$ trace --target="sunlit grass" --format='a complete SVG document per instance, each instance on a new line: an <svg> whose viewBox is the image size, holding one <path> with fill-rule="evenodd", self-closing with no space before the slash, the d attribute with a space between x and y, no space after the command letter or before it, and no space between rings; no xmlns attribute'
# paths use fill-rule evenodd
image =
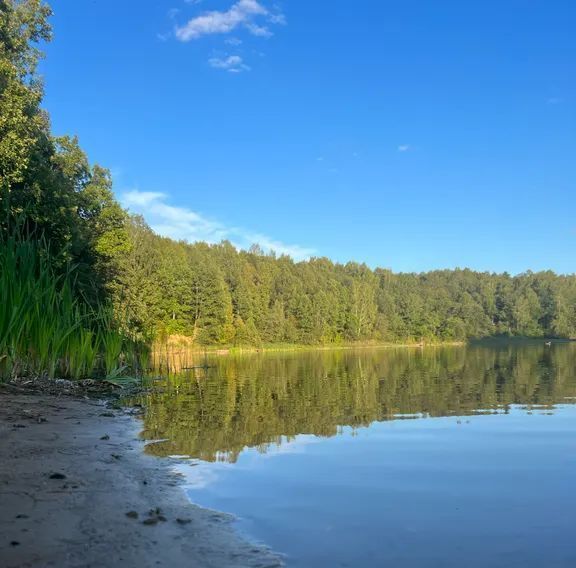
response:
<svg viewBox="0 0 576 568"><path fill-rule="evenodd" d="M54 269L48 248L44 241L13 236L0 238L0 378L4 380L19 376L44 376L74 379L91 378L118 379L124 375L136 376L146 364L147 347L122 330L115 320L112 308L107 305L91 306L73 293L74 267L58 274Z"/></svg>

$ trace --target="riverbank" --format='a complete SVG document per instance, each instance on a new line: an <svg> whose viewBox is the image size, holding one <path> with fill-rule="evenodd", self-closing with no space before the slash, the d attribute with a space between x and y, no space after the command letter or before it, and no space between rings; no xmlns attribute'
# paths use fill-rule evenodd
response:
<svg viewBox="0 0 576 568"><path fill-rule="evenodd" d="M0 386L0 564L7 568L38 566L79 567L150 567L154 566L235 567L281 567L281 561L268 550L242 540L235 532L230 516L196 507L187 501L178 476L172 472L168 461L143 454L143 441L137 438L142 426L131 410L112 410L99 401L44 394L22 394L12 387Z"/></svg>

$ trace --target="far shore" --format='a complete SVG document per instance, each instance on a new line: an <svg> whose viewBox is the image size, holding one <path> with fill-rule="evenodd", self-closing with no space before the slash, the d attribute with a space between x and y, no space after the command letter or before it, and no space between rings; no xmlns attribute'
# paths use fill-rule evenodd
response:
<svg viewBox="0 0 576 568"><path fill-rule="evenodd" d="M326 351L349 350L374 349L413 348L431 348L465 346L470 342L464 341L397 343L383 342L366 342L331 344L267 344L260 346L203 346L175 341L163 344L156 343L153 348L152 353L157 354L167 351L171 353L185 353L201 355L207 354L214 355L226 355L260 353L308 351Z"/></svg>
<svg viewBox="0 0 576 568"><path fill-rule="evenodd" d="M478 338L472 338L468 340L405 342L380 342L374 341L319 344L292 344L288 343L264 344L257 346L244 345L240 346L228 345L199 345L192 342L191 338L184 336L170 336L167 341L154 343L152 354L160 354L167 351L172 354L185 353L195 355L226 355L283 352L294 352L377 349L410 348L414 349L452 347L499 343L565 343L576 342L576 338L542 337L508 336L497 336Z"/></svg>

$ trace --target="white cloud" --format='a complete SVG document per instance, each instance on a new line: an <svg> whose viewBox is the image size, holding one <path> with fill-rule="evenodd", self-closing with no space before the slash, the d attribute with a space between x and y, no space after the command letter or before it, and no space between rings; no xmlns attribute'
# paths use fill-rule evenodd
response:
<svg viewBox="0 0 576 568"><path fill-rule="evenodd" d="M166 33L157 33L156 36L159 41L166 42L171 36L170 32Z"/></svg>
<svg viewBox="0 0 576 568"><path fill-rule="evenodd" d="M233 37L229 38L228 37L225 41L226 44L234 47L238 47L238 46L242 45L243 42L239 38Z"/></svg>
<svg viewBox="0 0 576 568"><path fill-rule="evenodd" d="M225 70L232 73L238 73L250 70L250 67L245 64L240 56L235 55L223 58L213 57L208 60L209 65L215 68Z"/></svg>
<svg viewBox="0 0 576 568"><path fill-rule="evenodd" d="M268 21L273 24L284 25L288 24L285 15L279 12L278 13L272 14L268 17Z"/></svg>
<svg viewBox="0 0 576 568"><path fill-rule="evenodd" d="M273 35L268 28L254 22L259 18L273 24L286 23L283 15L279 13L272 13L256 0L239 0L226 11L208 11L189 20L185 25L176 27L175 34L178 40L186 42L197 39L207 35L220 34L227 34L239 28L244 28L254 35L266 36Z"/></svg>
<svg viewBox="0 0 576 568"><path fill-rule="evenodd" d="M400 152L408 152L410 149L411 151L411 146L407 144L402 144L397 147L397 150Z"/></svg>
<svg viewBox="0 0 576 568"><path fill-rule="evenodd" d="M144 208L149 206L155 202L162 200L164 198L164 194L157 192L140 192L136 190L125 193L122 197L125 202L125 204L129 206L144 207Z"/></svg>
<svg viewBox="0 0 576 568"><path fill-rule="evenodd" d="M154 231L159 234L178 240L184 240L189 242L202 241L210 243L217 243L223 240L229 240L238 248L248 249L252 244L258 244L266 252L274 251L279 254L286 254L298 261L307 259L315 253L314 249L284 243L257 232L251 231L236 227L228 227L221 223L207 218L202 215L184 207L173 206L167 203L168 198L166 194L158 192L145 192L133 190L120 195L120 200L123 206L129 208L131 212L143 215Z"/></svg>
<svg viewBox="0 0 576 568"><path fill-rule="evenodd" d="M246 27L252 35L262 37L270 37L274 34L269 30L269 28L265 26L261 26L253 23L247 23Z"/></svg>

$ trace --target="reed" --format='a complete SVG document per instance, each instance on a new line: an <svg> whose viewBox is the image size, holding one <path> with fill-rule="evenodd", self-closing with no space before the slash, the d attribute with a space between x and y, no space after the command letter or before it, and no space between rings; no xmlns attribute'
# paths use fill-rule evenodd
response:
<svg viewBox="0 0 576 568"><path fill-rule="evenodd" d="M43 376L74 379L93 378L116 379L126 374L136 375L141 371L141 361L146 349L139 341L132 337L115 321L112 308L108 305L91 306L82 298L74 294L73 283L75 274L73 266L57 273L47 245L42 239L33 239L18 235L0 237L0 379L6 380L16 376Z"/></svg>

